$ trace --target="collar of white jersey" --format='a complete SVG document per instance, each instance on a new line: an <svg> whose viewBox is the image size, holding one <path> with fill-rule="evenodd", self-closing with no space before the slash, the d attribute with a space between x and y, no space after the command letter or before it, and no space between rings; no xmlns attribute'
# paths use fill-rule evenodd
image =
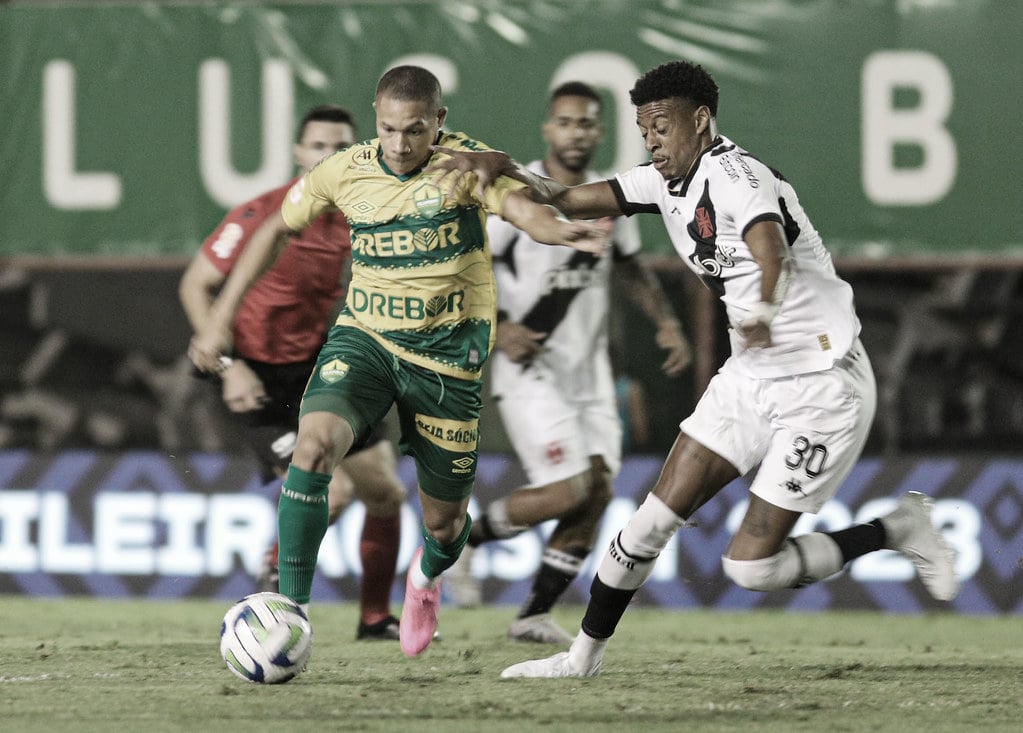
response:
<svg viewBox="0 0 1023 733"><path fill-rule="evenodd" d="M684 176L669 180L667 186L669 193L674 196L685 196L688 190L689 185L702 163L703 158L708 155L719 155L735 148L736 144L719 134L695 159L688 173Z"/></svg>

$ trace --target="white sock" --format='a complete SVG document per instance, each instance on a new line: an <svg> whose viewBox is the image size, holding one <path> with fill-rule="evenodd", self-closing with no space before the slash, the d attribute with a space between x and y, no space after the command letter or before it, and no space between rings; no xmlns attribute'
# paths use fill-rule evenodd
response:
<svg viewBox="0 0 1023 733"><path fill-rule="evenodd" d="M419 590L424 590L433 588L436 584L438 580L437 578L428 578L422 570L420 562L413 562L409 567L408 571L413 587Z"/></svg>
<svg viewBox="0 0 1023 733"><path fill-rule="evenodd" d="M590 668L596 661L601 660L607 645L608 639L597 640L589 636L584 632L580 630L569 651L569 657L572 662L579 666Z"/></svg>
<svg viewBox="0 0 1023 733"><path fill-rule="evenodd" d="M626 526L612 542L598 569L598 577L609 587L626 590L637 590L651 573L658 556L671 538L684 525L684 520L673 512L663 501L651 493L638 508Z"/></svg>

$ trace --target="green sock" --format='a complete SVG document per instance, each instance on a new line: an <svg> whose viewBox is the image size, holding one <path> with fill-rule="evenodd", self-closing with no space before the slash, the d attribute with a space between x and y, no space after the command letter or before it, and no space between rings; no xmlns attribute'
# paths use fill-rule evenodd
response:
<svg viewBox="0 0 1023 733"><path fill-rule="evenodd" d="M330 474L308 472L291 465L282 489L278 507L278 517L280 592L301 604L309 603L319 548L328 526L328 485L331 478Z"/></svg>
<svg viewBox="0 0 1023 733"><path fill-rule="evenodd" d="M472 523L471 519L467 513L464 528L458 537L450 545L442 545L426 531L425 525L422 526L422 533L424 540L424 549L420 565L423 572L430 579L438 577L457 560L468 539Z"/></svg>

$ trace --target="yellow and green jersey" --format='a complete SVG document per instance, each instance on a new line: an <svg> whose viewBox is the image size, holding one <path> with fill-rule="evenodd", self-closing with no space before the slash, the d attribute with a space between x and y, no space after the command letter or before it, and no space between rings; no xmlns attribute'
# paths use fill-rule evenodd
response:
<svg viewBox="0 0 1023 733"><path fill-rule="evenodd" d="M345 306L335 323L359 328L376 338L386 349L406 360L455 378L477 379L493 345L496 313L496 291L486 230L486 213L501 214L506 196L524 184L502 177L479 198L475 195L476 179L468 175L455 189L451 180L440 182L440 175L417 170L406 176L392 173L381 158L378 138L352 146L325 159L292 187L280 210L287 226L301 230L322 213L335 208L342 211L350 223L352 244L352 277ZM488 147L459 133L441 133L437 144L454 149L479 150Z"/></svg>

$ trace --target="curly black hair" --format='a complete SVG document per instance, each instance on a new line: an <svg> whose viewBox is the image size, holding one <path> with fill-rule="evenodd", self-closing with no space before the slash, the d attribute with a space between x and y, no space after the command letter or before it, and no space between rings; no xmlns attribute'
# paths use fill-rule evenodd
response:
<svg viewBox="0 0 1023 733"><path fill-rule="evenodd" d="M707 106L712 115L716 116L720 89L709 74L702 66L685 61L673 61L661 65L649 71L639 78L630 92L630 100L637 107L651 102L673 98L681 98L692 102L697 106Z"/></svg>

